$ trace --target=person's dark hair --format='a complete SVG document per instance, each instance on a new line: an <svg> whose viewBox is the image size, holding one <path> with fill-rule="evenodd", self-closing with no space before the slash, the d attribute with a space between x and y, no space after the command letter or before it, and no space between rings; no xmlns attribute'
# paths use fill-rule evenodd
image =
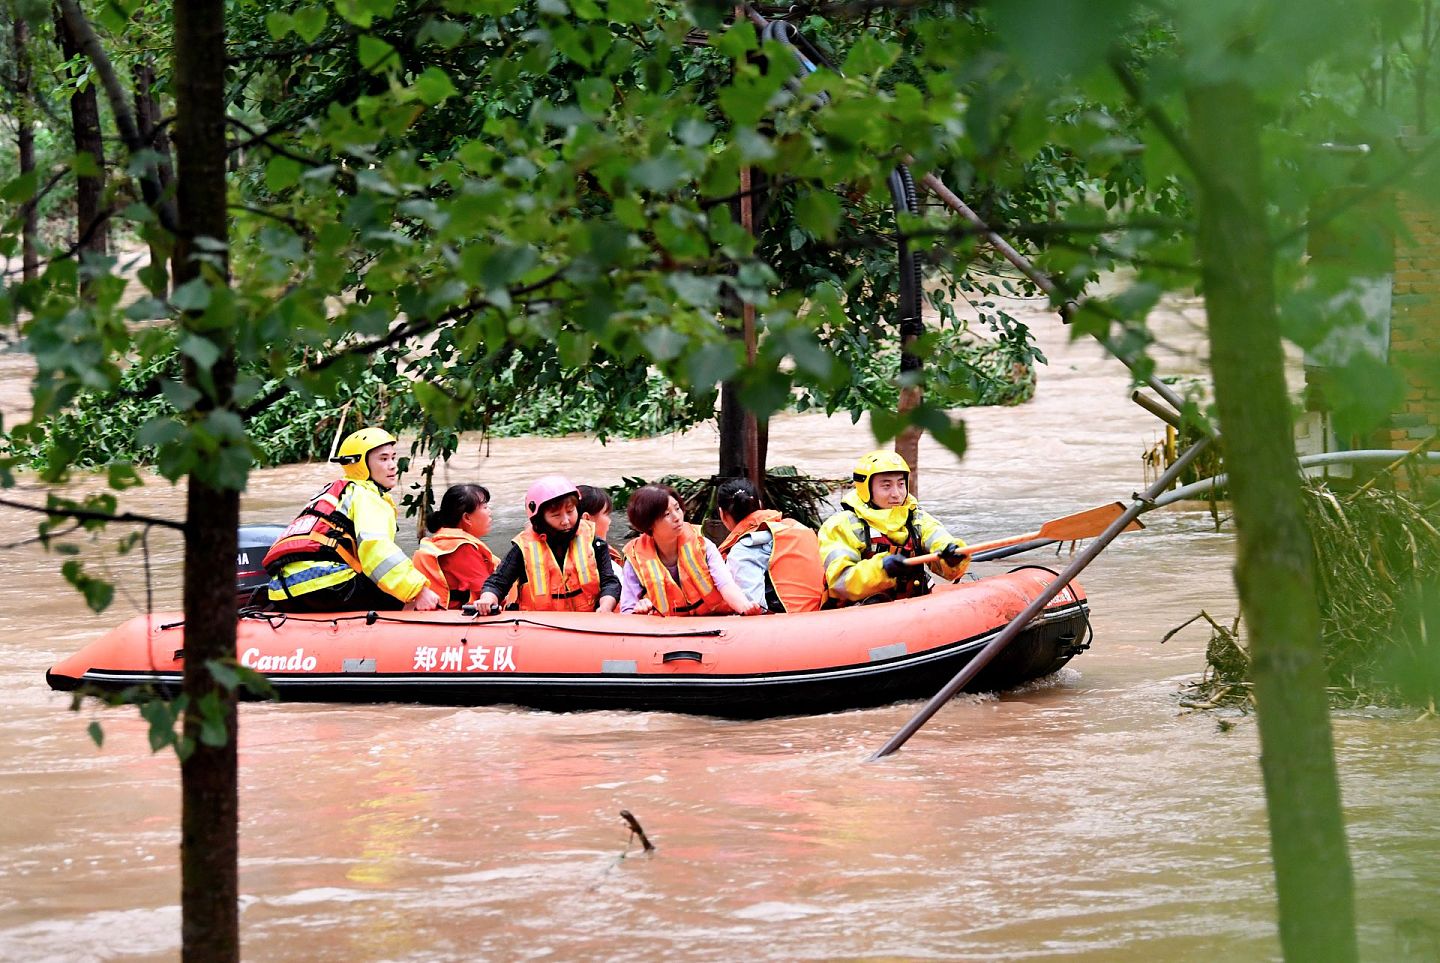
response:
<svg viewBox="0 0 1440 963"><path fill-rule="evenodd" d="M613 500L607 489L588 485L578 485L578 490L580 494L578 509L581 514L597 515L613 509Z"/></svg>
<svg viewBox="0 0 1440 963"><path fill-rule="evenodd" d="M671 497L683 507L683 498L669 485L651 484L642 487L632 494L626 507L626 513L629 523L634 530L642 534L650 534L656 523L668 510Z"/></svg>
<svg viewBox="0 0 1440 963"><path fill-rule="evenodd" d="M491 500L490 492L483 486L476 484L462 484L451 486L443 495L439 507L426 515L426 529L432 533L448 527L458 527L462 517Z"/></svg>
<svg viewBox="0 0 1440 963"><path fill-rule="evenodd" d="M722 509L733 519L738 522L762 507L759 495L755 487L747 478L730 478L722 483L716 491L717 506Z"/></svg>

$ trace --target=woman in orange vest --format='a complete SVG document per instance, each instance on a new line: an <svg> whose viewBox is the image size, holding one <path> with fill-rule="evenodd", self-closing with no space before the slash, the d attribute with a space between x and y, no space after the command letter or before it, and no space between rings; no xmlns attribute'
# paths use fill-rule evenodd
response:
<svg viewBox="0 0 1440 963"><path fill-rule="evenodd" d="M824 597L825 581L816 533L799 522L782 516L780 512L763 508L757 490L747 478L733 478L721 484L717 492L717 503L720 519L730 532L718 548L740 588L751 601L762 605L770 612L802 612L819 610Z"/></svg>
<svg viewBox="0 0 1440 963"><path fill-rule="evenodd" d="M445 492L437 509L426 516L426 526L431 535L424 539L412 560L441 600L441 608L455 608L476 600L482 591L485 582L497 567L499 559L480 539L489 533L492 522L489 491L484 486L473 484L453 485Z"/></svg>
<svg viewBox="0 0 1440 963"><path fill-rule="evenodd" d="M625 510L631 526L641 534L626 545L620 608L622 612L676 616L739 613L745 615L762 614L766 609L744 597L715 545L702 535L697 525L686 524L680 498L673 488L663 485L645 485L633 494Z"/></svg>
<svg viewBox="0 0 1440 963"><path fill-rule="evenodd" d="M579 490L561 475L543 476L529 487L525 497L525 509L530 524L514 538L510 551L486 582L477 604L481 613L499 612L499 602L518 582L519 609L530 611L614 611L621 592L605 542L597 538L593 524L579 518Z"/></svg>

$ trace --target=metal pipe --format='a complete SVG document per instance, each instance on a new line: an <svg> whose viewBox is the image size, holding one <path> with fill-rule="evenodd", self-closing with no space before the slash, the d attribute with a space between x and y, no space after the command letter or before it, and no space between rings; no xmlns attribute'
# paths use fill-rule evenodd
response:
<svg viewBox="0 0 1440 963"><path fill-rule="evenodd" d="M1360 450L1320 453L1298 457L1301 468L1307 468L1335 464L1356 464L1378 462L1389 463L1408 456L1440 463L1440 452L1416 452L1405 450L1364 449ZM1154 501L1153 508L1164 507L1178 501L1203 498L1228 484L1228 474L1222 473L1160 495Z"/></svg>
<svg viewBox="0 0 1440 963"><path fill-rule="evenodd" d="M1144 493L1135 495L1131 504L1105 531L1083 550L997 635L989 642L894 736L872 756L872 760L885 757L897 750L977 674L1036 617L1063 588L1067 585L1117 536L1144 511L1149 509L1158 495L1165 491L1210 442L1210 438L1201 438L1182 453L1176 460Z"/></svg>
<svg viewBox="0 0 1440 963"><path fill-rule="evenodd" d="M1182 420L1179 414L1171 410L1156 400L1151 398L1138 389L1131 393L1131 400L1145 410L1177 430L1181 427Z"/></svg>

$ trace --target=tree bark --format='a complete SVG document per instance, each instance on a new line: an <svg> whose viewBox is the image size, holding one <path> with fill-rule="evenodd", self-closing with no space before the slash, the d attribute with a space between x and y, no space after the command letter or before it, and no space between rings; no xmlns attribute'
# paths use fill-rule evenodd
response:
<svg viewBox="0 0 1440 963"><path fill-rule="evenodd" d="M747 477L763 496L765 467L762 437L768 441L768 424L762 428L754 414L746 409L740 401L737 386L732 382L725 382L721 388L719 472L720 477ZM738 296L732 296L729 314L742 320L740 328L734 332L744 343L747 364L754 365L757 355L757 337L753 305L742 303ZM740 175L740 196L734 203L733 214L750 235L755 235L754 207L751 192L753 171L745 166Z"/></svg>
<svg viewBox="0 0 1440 963"><path fill-rule="evenodd" d="M105 161L97 92L94 84L90 83L71 97L70 104L73 137L76 154L90 154L99 173L94 176L77 177L76 202L76 237L80 253L106 254L108 247L108 230L102 221L105 184ZM62 10L57 6L55 10L56 36L63 55L67 61L83 55L79 40L69 28Z"/></svg>
<svg viewBox="0 0 1440 963"><path fill-rule="evenodd" d="M1266 225L1257 106L1248 88L1235 84L1198 87L1187 92L1199 182L1199 250L1212 353L1211 365L1238 538L1235 576L1251 640L1257 715L1278 897L1281 944L1288 960L1353 960L1357 956L1351 872L1333 750L1314 576L1313 548L1302 511L1273 282L1274 262Z"/></svg>
<svg viewBox="0 0 1440 963"><path fill-rule="evenodd" d="M133 66L134 91L136 122L141 143L147 149L153 150L158 156L156 164L156 180L162 197L166 204L174 181L170 140L164 128L158 126L160 118L160 103L154 92L155 73L152 63L140 62ZM153 239L149 241L150 261L150 291L163 298L169 292L166 249Z"/></svg>
<svg viewBox="0 0 1440 963"><path fill-rule="evenodd" d="M113 65L93 27L80 8L78 0L56 0L58 14L77 49L89 59L106 93L120 138L132 158L140 160L140 184L146 204L155 211L162 226L171 232L176 227L173 206L163 193L155 157L147 153L151 145L141 137L141 130L126 92Z"/></svg>
<svg viewBox="0 0 1440 963"><path fill-rule="evenodd" d="M902 165L891 174L889 185L896 214L898 242L898 270L897 327L900 335L901 355L898 375L902 383L897 408L899 414L907 414L919 406L923 398L924 361L914 350L915 344L924 333L922 314L923 296L923 272L899 226L900 214L919 214L918 196L908 168ZM920 488L919 442L923 432L919 426L905 427L896 438L895 449L911 468L908 485L910 494L918 495Z"/></svg>
<svg viewBox="0 0 1440 963"><path fill-rule="evenodd" d="M184 572L185 661L184 690L189 699L183 731L195 748L182 764L182 957L187 960L225 961L239 959L237 846L238 842L237 753L238 723L234 694L217 685L208 665L211 660L234 661L236 633L235 574L239 493L192 472L188 485L186 550ZM177 216L176 285L204 276L214 286L228 285L228 268L217 268L213 259L227 251L224 94L225 40L223 0L176 0L173 8L176 93ZM188 315L181 322L194 334L214 341L221 357L211 370L213 390L191 359L187 359L185 382L203 393L191 416L200 420L211 410L231 406L235 374L234 351L230 329L207 326ZM228 736L220 747L201 743L202 700L218 700Z"/></svg>
<svg viewBox="0 0 1440 963"><path fill-rule="evenodd" d="M35 170L33 73L29 50L30 36L29 24L21 13L17 10L13 27L14 53L16 69L16 89L14 93L19 173L23 176ZM22 215L22 264L23 280L28 283L38 278L38 199L25 203Z"/></svg>

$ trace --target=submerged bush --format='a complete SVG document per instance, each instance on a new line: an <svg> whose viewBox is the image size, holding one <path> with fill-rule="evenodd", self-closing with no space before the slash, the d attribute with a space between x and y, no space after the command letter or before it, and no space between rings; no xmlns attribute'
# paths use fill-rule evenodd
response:
<svg viewBox="0 0 1440 963"><path fill-rule="evenodd" d="M1419 705L1433 710L1440 695L1440 499L1425 490L1423 479L1413 477L1410 494L1369 485L1341 494L1318 482L1304 488L1306 515L1315 548L1315 567L1325 661L1333 702L1342 705ZM1223 705L1248 705L1250 698L1250 657L1242 639L1239 619L1227 627L1203 612L1191 622L1204 618L1212 628L1203 678L1193 686L1186 704L1203 709Z"/></svg>

